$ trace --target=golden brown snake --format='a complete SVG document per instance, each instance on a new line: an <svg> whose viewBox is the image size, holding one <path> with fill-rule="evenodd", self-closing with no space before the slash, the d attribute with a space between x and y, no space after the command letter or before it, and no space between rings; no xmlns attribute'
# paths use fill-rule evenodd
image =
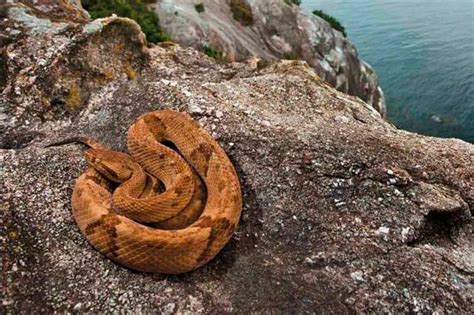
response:
<svg viewBox="0 0 474 315"><path fill-rule="evenodd" d="M103 254L118 263L138 271L174 274L187 272L206 264L221 250L231 237L240 218L242 203L239 181L232 163L217 142L188 115L180 112L167 110L147 113L138 118L129 128L127 145L130 155L106 149L92 140L82 140L93 147L86 152L86 158L90 167L77 179L72 198L73 214L78 225L91 244Z"/></svg>

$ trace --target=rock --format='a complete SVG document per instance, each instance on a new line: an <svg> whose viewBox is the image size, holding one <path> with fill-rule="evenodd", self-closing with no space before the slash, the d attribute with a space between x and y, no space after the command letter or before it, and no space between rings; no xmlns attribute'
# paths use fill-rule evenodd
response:
<svg viewBox="0 0 474 315"><path fill-rule="evenodd" d="M161 28L181 45L199 48L210 47L223 53L226 59L233 61L256 56L265 60L271 60L276 58L305 60L321 78L340 91L357 96L375 108L385 117L386 112L384 95L378 83L378 78L372 67L359 58L356 48L339 32L335 30L324 20L287 1L279 0L262 0L256 1L240 0L235 2L248 5L253 21L244 25L235 19L229 3L215 0L204 0L200 2L206 9L201 13L196 10L196 1L192 0L156 0L154 5L155 11L159 17Z"/></svg>
<svg viewBox="0 0 474 315"><path fill-rule="evenodd" d="M387 227L381 226L383 227L379 227L375 234L381 237L385 240L386 240L387 242L390 229Z"/></svg>
<svg viewBox="0 0 474 315"><path fill-rule="evenodd" d="M350 121L348 117L344 116L337 116L333 119L337 122L340 123L349 123L349 121Z"/></svg>
<svg viewBox="0 0 474 315"><path fill-rule="evenodd" d="M77 312L82 310L83 306L83 305L82 303L78 303L73 307L73 311Z"/></svg>
<svg viewBox="0 0 474 315"><path fill-rule="evenodd" d="M443 121L441 117L437 115L434 115L434 114L430 116L431 120L437 123L442 123Z"/></svg>
<svg viewBox="0 0 474 315"><path fill-rule="evenodd" d="M403 313L407 312L470 313L473 300L472 265L473 240L471 211L474 205L472 145L459 140L427 137L398 130L382 119L380 114L356 97L340 93L320 80L308 66L298 61L273 61L256 67L251 63L218 64L192 48L173 46L145 48L137 25L128 20L110 18L92 22L80 22L80 17L60 20L52 19L46 33L36 32L38 19L43 23L46 15L23 4L7 4L2 24L22 33L12 37L3 49L8 76L1 97L7 132L1 134L1 185L0 240L3 274L2 311L6 313L72 313L76 304L89 312L238 313L266 312L311 313L316 309L323 313ZM191 103L202 110L190 114L218 139L235 165L242 187L244 204L241 222L232 240L214 260L196 271L180 276L166 276L133 272L108 260L89 245L73 220L70 203L74 181L86 166L83 146L74 144L45 148L45 144L74 135L91 136L110 148L124 150L127 130L131 122L144 112L163 109L188 110ZM71 111L67 102L42 105L41 99L65 96L61 92L72 81L87 89L79 105ZM386 241L374 232L382 226L391 229ZM127 63L134 65L135 76L129 77L123 67ZM18 10L29 16L26 24L16 19ZM338 123L336 117L347 117L344 123ZM395 176L398 181L392 185L387 180Z"/></svg>
<svg viewBox="0 0 474 315"><path fill-rule="evenodd" d="M57 118L75 117L87 102L93 92L114 79L133 80L146 64L148 57L145 38L138 25L131 20L123 18L109 18L88 22L86 12L76 7L62 4L54 5L52 1L50 5L39 5L33 8L22 4L3 4L1 10L7 12L8 18L0 20L1 29L9 29L8 42L16 43L1 47L0 56L5 56L2 72L9 79L3 80L1 98L2 104L0 120L0 130L3 134L1 147L21 147L23 142L28 142L36 136L35 132L28 131L28 127ZM48 15L38 12L38 8L46 11ZM43 18L51 15L50 19Z"/></svg>
<svg viewBox="0 0 474 315"><path fill-rule="evenodd" d="M355 271L350 274L350 277L354 280L358 282L363 282L365 281L363 277L363 273L360 271Z"/></svg>

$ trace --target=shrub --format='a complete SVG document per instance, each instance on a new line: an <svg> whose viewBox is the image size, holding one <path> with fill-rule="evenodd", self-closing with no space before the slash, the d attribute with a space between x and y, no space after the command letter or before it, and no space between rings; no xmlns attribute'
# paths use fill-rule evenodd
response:
<svg viewBox="0 0 474 315"><path fill-rule="evenodd" d="M283 59L292 60L297 60L299 59L298 55L293 52L287 52L283 53Z"/></svg>
<svg viewBox="0 0 474 315"><path fill-rule="evenodd" d="M345 29L339 21L335 18L334 17L327 14L324 11L320 10L314 10L312 13L322 18L328 22L333 28L341 32L345 38L347 35L345 31Z"/></svg>
<svg viewBox="0 0 474 315"><path fill-rule="evenodd" d="M159 25L159 20L155 13L146 7L146 1L142 0L82 0L82 5L94 19L105 17L115 14L118 16L131 18L137 22L141 27L146 36L148 41L156 43L169 40L170 38L164 33L162 31Z"/></svg>
<svg viewBox="0 0 474 315"><path fill-rule="evenodd" d="M202 3L195 4L195 8L198 13L201 13L205 11L205 8L203 3L201 2Z"/></svg>
<svg viewBox="0 0 474 315"><path fill-rule="evenodd" d="M203 46L203 52L208 56L217 60L222 61L224 60L224 53L221 51L216 50L211 47L207 46Z"/></svg>
<svg viewBox="0 0 474 315"><path fill-rule="evenodd" d="M250 5L245 1L247 0L231 0L230 5L231 11L235 20L239 21L242 25L246 26L253 25L254 21L252 11Z"/></svg>
<svg viewBox="0 0 474 315"><path fill-rule="evenodd" d="M286 4L290 5L294 4L298 6L301 4L301 0L284 0Z"/></svg>

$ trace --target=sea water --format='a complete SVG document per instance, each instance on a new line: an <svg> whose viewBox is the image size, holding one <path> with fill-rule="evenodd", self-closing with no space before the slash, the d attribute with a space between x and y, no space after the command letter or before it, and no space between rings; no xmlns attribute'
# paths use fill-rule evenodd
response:
<svg viewBox="0 0 474 315"><path fill-rule="evenodd" d="M307 10L321 9L335 17L344 25L349 39L357 48L361 58L371 64L379 76L379 82L385 93L388 112L388 119L400 128L423 134L444 137L456 137L474 143L474 0L307 0L303 0L301 6Z"/></svg>

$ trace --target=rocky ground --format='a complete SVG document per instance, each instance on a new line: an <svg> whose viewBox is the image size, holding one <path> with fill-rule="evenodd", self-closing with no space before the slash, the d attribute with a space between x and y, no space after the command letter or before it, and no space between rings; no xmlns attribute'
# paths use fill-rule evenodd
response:
<svg viewBox="0 0 474 315"><path fill-rule="evenodd" d="M474 202L473 166L474 146L459 140L431 138L398 130L382 119L378 112L359 99L339 92L324 83L304 61L265 62L254 58L242 63L219 64L196 50L165 44L148 49L136 24L128 20L112 18L87 23L71 6L52 7L45 2L34 9L21 5L2 6L1 94L2 148L0 152L2 204L0 218L2 270L1 313L96 312L229 313L233 312L318 313L388 312L467 313L472 312L474 268L472 222ZM44 148L47 143L73 135L91 136L113 149L124 150L126 131L131 122L144 112L170 108L188 112L216 138L226 151L237 169L244 195L243 217L233 239L210 264L180 277L137 273L117 265L102 256L88 244L72 218L70 199L75 179L86 167L81 144ZM47 20L44 12L54 12Z"/></svg>

